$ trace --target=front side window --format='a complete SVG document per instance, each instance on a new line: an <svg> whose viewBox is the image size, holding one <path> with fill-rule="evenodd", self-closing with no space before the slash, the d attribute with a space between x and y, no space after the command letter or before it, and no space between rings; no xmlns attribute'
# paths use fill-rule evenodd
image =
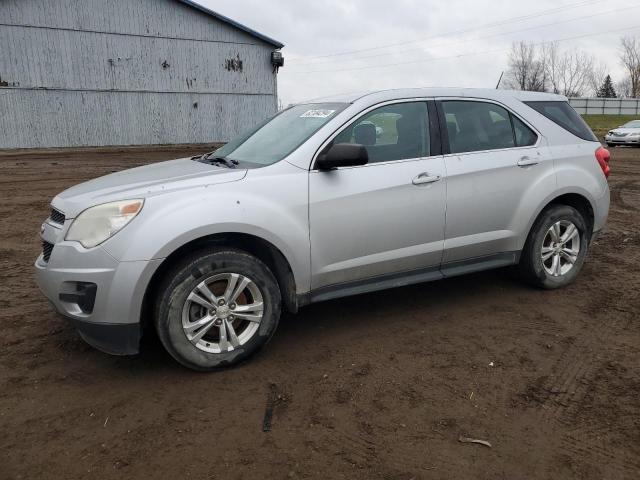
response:
<svg viewBox="0 0 640 480"><path fill-rule="evenodd" d="M262 166L273 164L283 159L301 145L324 125L349 105L347 104L325 103L327 104L304 104L291 107L255 127L248 132L233 140L214 152L213 156L224 158L244 164Z"/></svg>
<svg viewBox="0 0 640 480"><path fill-rule="evenodd" d="M514 133L509 112L501 106L492 103L473 101L443 101L442 104L449 141L450 153L459 153L499 149L516 147Z"/></svg>
<svg viewBox="0 0 640 480"><path fill-rule="evenodd" d="M406 159L426 157L430 155L430 143L427 106L426 102L405 102L388 105L375 109L361 117L348 126L334 138L333 143L348 143L364 145L368 151L369 163L374 163Z"/></svg>

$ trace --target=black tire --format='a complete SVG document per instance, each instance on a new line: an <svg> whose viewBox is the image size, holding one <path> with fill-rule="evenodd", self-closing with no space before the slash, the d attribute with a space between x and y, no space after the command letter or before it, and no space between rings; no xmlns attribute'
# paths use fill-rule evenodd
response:
<svg viewBox="0 0 640 480"><path fill-rule="evenodd" d="M252 355L267 343L273 335L278 325L281 313L281 296L276 279L267 266L257 258L243 251L227 248L218 248L198 252L168 271L165 280L160 288L156 303L156 329L161 342L170 355L185 367L199 371L210 371L235 365ZM224 353L211 353L200 349L188 339L183 329L182 320L183 309L190 293L203 281L221 273L237 273L250 279L259 289L264 305L263 315L257 330L246 343Z"/></svg>
<svg viewBox="0 0 640 480"><path fill-rule="evenodd" d="M607 143L607 147L611 148L615 147L615 145L611 143Z"/></svg>
<svg viewBox="0 0 640 480"><path fill-rule="evenodd" d="M522 252L518 268L521 278L534 286L545 289L554 289L563 287L573 282L579 273L584 263L591 236L587 223L580 212L574 208L566 205L551 205L539 215L530 232ZM551 275L545 270L541 255L543 242L551 226L562 220L569 221L575 225L579 233L580 247L577 257L573 266L566 274L558 276Z"/></svg>

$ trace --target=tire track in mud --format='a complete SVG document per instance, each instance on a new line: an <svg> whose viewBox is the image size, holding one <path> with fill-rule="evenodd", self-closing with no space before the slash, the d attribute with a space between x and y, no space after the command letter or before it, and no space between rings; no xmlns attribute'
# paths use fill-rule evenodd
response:
<svg viewBox="0 0 640 480"><path fill-rule="evenodd" d="M633 301L638 298L628 298L624 295L612 295L607 288L599 288L604 278L598 278L596 283L590 281L586 286L589 290L578 293L589 297L588 308L583 310L583 315L590 320L589 326L595 323L595 327L581 330L576 342L564 351L558 360L559 372L549 378L545 386L546 391L558 396L554 398L555 407L544 409L544 418L556 417L561 418L565 411L581 397L580 392L588 387L586 380L597 361L597 347L608 340L614 332L618 331L629 315L633 315L629 309L624 308L629 300ZM617 276L617 268L626 267L634 270L636 263L621 261L620 255L612 255L607 251L602 249L613 244L625 245L616 241L621 235L620 230L629 230L616 225L610 225L605 232L605 241L599 240L600 244L605 243L599 249L590 253L597 258L592 262L597 264L597 277ZM636 208L625 204L623 198L628 191L637 194L640 187L636 181L624 181L612 185L612 208ZM611 309L619 313L615 315L609 315ZM626 247L631 251L635 245L630 244Z"/></svg>
<svg viewBox="0 0 640 480"><path fill-rule="evenodd" d="M622 328L631 318L622 310L616 309L614 305L607 305L606 297L610 294L606 293L596 294L596 298L591 300L591 305L598 304L599 311L614 310L620 311L621 315L603 317L598 314L591 316L591 321L598 323L593 329L582 329L576 339L560 356L556 364L557 371L554 375L549 377L543 388L548 394L545 399L542 412L544 419L554 419L567 424L567 416L574 410L579 407L580 402L588 388L596 366L599 361L598 357L599 345L610 342L612 336ZM591 312L587 311L584 315L589 316ZM553 402L549 406L549 399Z"/></svg>
<svg viewBox="0 0 640 480"><path fill-rule="evenodd" d="M640 185L633 181L626 181L618 184L614 187L610 189L611 199L611 207L618 209L636 212L639 210L640 200Z"/></svg>
<svg viewBox="0 0 640 480"><path fill-rule="evenodd" d="M603 433L607 433L606 429L594 428L589 428L589 426L582 426L573 432L564 435L561 443L561 447L564 452L571 454L572 458L583 459L584 463L606 470L607 474L602 476L602 478L611 478L610 473L617 473L621 478L636 479L640 476L640 459L636 456L625 454L621 457L619 450L612 446L607 440L603 438Z"/></svg>
<svg viewBox="0 0 640 480"><path fill-rule="evenodd" d="M330 434L334 450L334 455L351 464L361 467L375 465L375 469L381 472L390 472L407 475L407 478L421 478L420 475L435 471L445 472L453 477L463 478L468 471L466 467L456 463L455 459L440 455L436 456L429 455L430 443L436 435L430 431L402 434L406 427L398 426L397 431L386 427L381 433L379 425L376 432L367 432L368 427L361 421L357 433L351 431L338 425L324 426ZM454 444L453 435L440 434L439 441ZM446 440L450 436L452 440Z"/></svg>
<svg viewBox="0 0 640 480"><path fill-rule="evenodd" d="M565 423L565 416L572 406L579 402L588 388L593 371L598 362L597 355L597 344L608 342L613 332L619 330L622 320L618 317L609 319L598 323L595 328L581 331L581 335L561 355L557 363L560 367L558 373L550 377L544 387L545 391L551 394L547 399L553 401L552 405L547 404L543 411L543 418L548 419L554 418ZM596 315L591 320L598 321L600 316Z"/></svg>
<svg viewBox="0 0 640 480"><path fill-rule="evenodd" d="M593 254L598 268L594 273L597 278L591 279L578 294L588 296L589 300L583 311L584 321L574 339L560 355L553 368L553 374L546 379L541 388L540 402L542 419L563 425L566 432L562 437L560 449L572 459L597 469L602 467L608 475L613 474L625 478L637 478L640 471L640 457L628 454L603 439L603 435L610 431L610 426L600 418L584 418L581 414L590 391L601 386L596 382L603 359L600 355L600 347L605 344L620 349L625 348L614 339L635 321L639 298L633 292L639 282L634 278L626 291L613 294L606 288L607 278L615 278L621 268L633 271L636 267L634 245L619 240L621 236L633 236L629 231L629 224L622 225L611 224L602 239L598 239L600 246ZM612 209L637 212L638 185L634 182L622 182L612 187ZM615 246L628 250L628 255L621 255L608 251Z"/></svg>
<svg viewBox="0 0 640 480"><path fill-rule="evenodd" d="M420 404L429 401L416 392L402 390L403 382L382 387L375 379L371 379L372 369L371 364L364 364L334 385L316 390L315 401L307 408L307 415L313 425L314 435L314 449L358 469L373 469L384 478L420 478L435 470L464 476L466 469L459 466L451 459L427 455L433 440L448 442L447 438L455 436L451 432L441 433L429 429L429 425L403 424L397 419L390 420L389 411L384 405L393 397L395 402L404 402L410 409L420 409ZM367 388L367 377L378 387ZM385 412L383 416L371 415L371 411ZM419 399L419 405L413 405ZM317 435L321 431L320 440ZM412 382L418 381L413 377Z"/></svg>
<svg viewBox="0 0 640 480"><path fill-rule="evenodd" d="M171 477L185 476L184 464L215 465L212 476L253 478L257 471L274 478L309 478L327 471L335 478L407 480L411 478L640 478L640 423L636 401L640 394L639 369L633 365L640 353L637 318L640 307L638 200L640 156L619 165L612 175L612 209L609 224L575 285L561 292L540 292L513 285L496 274L429 285L420 301L409 300L403 312L384 311L395 328L393 338L380 336L389 332L379 316L385 293L365 298L376 306L353 307L362 300L314 309L340 320L315 320L288 327L288 338L307 343L301 348L284 342L241 369L208 379L192 376L152 356L133 362L107 359L84 344L67 322L57 318L39 294L32 278L33 262L40 248L37 230L48 211L48 201L80 174L83 180L129 165L123 153L117 161L45 161L10 167L0 185L7 200L0 214L7 227L0 244L7 275L0 291L6 298L0 317L4 330L0 360L0 407L11 414L0 419L0 430L11 432L0 444L11 456L1 467L32 478L76 478L93 468L96 478L109 478L120 458L131 465L118 474L133 477L155 466ZM200 434L196 441L170 442L182 428L198 429L175 408L187 390L193 399L213 393L234 420L235 437L219 436L216 446L228 450L223 458L198 449L210 447L211 433ZM263 375L291 382L296 401L277 420L270 437L255 429L262 419L263 397L256 399L257 414L242 402L263 389ZM532 389L534 407L523 412L521 397L515 406L508 401L531 379L539 379ZM494 449L458 444L460 433L490 440ZM497 353L504 364L487 372L474 365ZM108 411L128 412L119 424L113 415L106 429L103 424ZM615 357L627 370L607 370L607 359ZM204 430L218 427L212 408ZM470 390L475 390L480 408L467 401ZM51 461L64 453L74 461ZM313 325L323 326L322 334L310 333ZM32 411L22 401L38 402ZM113 450L108 454L101 448L104 441ZM88 416L98 408L100 421ZM225 390L213 385L230 382ZM413 296L397 290L406 300ZM337 341L342 346L326 350Z"/></svg>

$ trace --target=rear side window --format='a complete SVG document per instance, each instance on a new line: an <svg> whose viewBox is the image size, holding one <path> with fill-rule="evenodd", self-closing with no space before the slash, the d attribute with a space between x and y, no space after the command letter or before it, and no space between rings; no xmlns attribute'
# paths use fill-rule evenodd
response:
<svg viewBox="0 0 640 480"><path fill-rule="evenodd" d="M593 133L586 123L568 103L563 101L533 101L524 103L574 135L584 140L591 141L599 141Z"/></svg>
<svg viewBox="0 0 640 480"><path fill-rule="evenodd" d="M510 148L515 147L514 133L509 112L501 106L492 103L473 101L443 101L442 105L449 141L450 153L459 153Z"/></svg>

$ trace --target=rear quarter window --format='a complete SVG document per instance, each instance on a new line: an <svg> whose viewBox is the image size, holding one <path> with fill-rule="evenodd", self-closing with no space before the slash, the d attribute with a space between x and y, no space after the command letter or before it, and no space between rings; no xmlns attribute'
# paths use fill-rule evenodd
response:
<svg viewBox="0 0 640 480"><path fill-rule="evenodd" d="M524 103L558 125L581 139L589 141L599 141L593 133L589 127L579 114L565 101L532 101Z"/></svg>
<svg viewBox="0 0 640 480"><path fill-rule="evenodd" d="M518 118L513 115L511 116L516 142L517 147L531 146L537 142L538 138L537 134L526 125Z"/></svg>

